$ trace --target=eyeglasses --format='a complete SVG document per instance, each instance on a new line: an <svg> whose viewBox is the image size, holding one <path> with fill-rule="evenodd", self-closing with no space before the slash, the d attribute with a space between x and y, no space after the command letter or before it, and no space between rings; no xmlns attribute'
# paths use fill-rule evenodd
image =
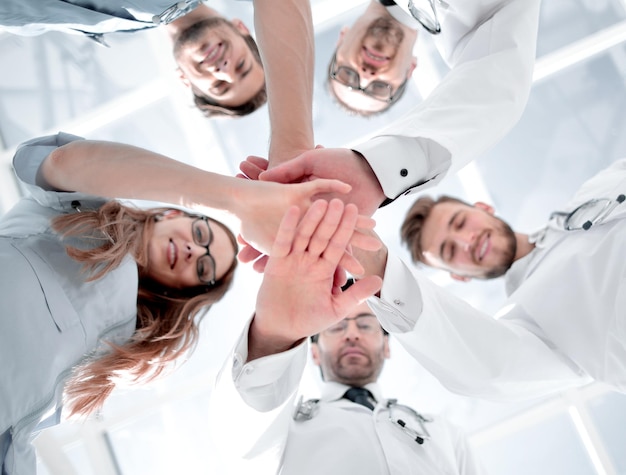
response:
<svg viewBox="0 0 626 475"><path fill-rule="evenodd" d="M329 75L331 79L353 90L357 90L372 98L383 102L392 103L400 97L407 83L408 77L403 81L393 95L393 87L388 83L381 81L371 81L364 89L360 85L361 79L359 73L350 67L344 66L336 66L336 52L332 58L329 70Z"/></svg>
<svg viewBox="0 0 626 475"><path fill-rule="evenodd" d="M215 260L211 254L209 247L213 240L213 234L209 225L209 221L207 217L204 216L196 218L192 223L192 234L194 243L202 247L206 248L206 253L197 260L197 274L199 279L203 284L210 285L215 285L216 279L216 265Z"/></svg>
<svg viewBox="0 0 626 475"><path fill-rule="evenodd" d="M415 5L413 0L408 0L408 9L412 16L431 34L439 34L441 31L441 26L439 22L435 5L435 0L428 0L433 14L431 14L419 8Z"/></svg>
<svg viewBox="0 0 626 475"><path fill-rule="evenodd" d="M560 212L555 212L551 214L550 219L561 216L565 218L563 224L564 229L569 231L574 230L589 230L595 224L599 224L620 204L626 200L625 194L619 194L615 200L607 199L593 199L586 202L579 206L570 213Z"/></svg>
<svg viewBox="0 0 626 475"><path fill-rule="evenodd" d="M365 334L373 334L381 328L376 317L372 315L359 315L358 317L346 318L340 322L324 330L324 333L330 336L334 336L338 337L344 335L348 329L349 321L355 321L355 323L359 332Z"/></svg>

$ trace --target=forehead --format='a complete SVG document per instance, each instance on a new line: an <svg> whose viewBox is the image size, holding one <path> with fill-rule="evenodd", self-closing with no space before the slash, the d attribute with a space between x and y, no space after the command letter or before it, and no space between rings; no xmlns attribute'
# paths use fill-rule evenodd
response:
<svg viewBox="0 0 626 475"><path fill-rule="evenodd" d="M420 239L421 248L424 253L439 255L439 248L441 244L447 237L450 232L450 224L456 215L461 212L469 212L475 208L453 201L451 202L445 202L437 204L432 208L427 218L423 224Z"/></svg>
<svg viewBox="0 0 626 475"><path fill-rule="evenodd" d="M375 316L373 312L368 305L366 301L364 301L352 309L348 315L347 314L346 318L352 318L363 315L368 315Z"/></svg>

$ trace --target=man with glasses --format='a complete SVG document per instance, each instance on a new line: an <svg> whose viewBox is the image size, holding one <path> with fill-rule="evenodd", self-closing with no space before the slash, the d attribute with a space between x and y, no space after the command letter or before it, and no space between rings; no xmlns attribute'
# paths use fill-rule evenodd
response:
<svg viewBox="0 0 626 475"><path fill-rule="evenodd" d="M400 120L389 125L372 138L351 148L320 148L308 151L294 159L261 175L261 179L288 182L317 177L337 178L354 186L351 193L341 198L357 204L361 212L372 214L380 206L388 203L403 195L417 192L437 183L447 175L455 172L487 150L503 137L518 120L525 106L532 80L540 0L504 0L438 1L432 2L441 22L441 32L435 38L438 48L452 68L439 85L417 106ZM359 90L366 90L373 77L359 69L359 64L348 65L342 53L341 40L330 73L344 83L352 84L351 94L372 102L377 100ZM392 100L411 68L411 48L406 48L407 57L390 87L388 100ZM252 162L242 162L241 169L249 176L258 176L260 170ZM383 57L362 48L370 43L354 48L354 53L362 58ZM367 10L385 9L376 0ZM428 14L429 2L424 7L415 2L415 7ZM404 11L409 7L400 1L396 7ZM355 73L359 73L359 88L356 87ZM331 86L340 85L336 79L330 79ZM353 73L342 68L349 65ZM376 86L376 91L383 91L383 87Z"/></svg>
<svg viewBox="0 0 626 475"><path fill-rule="evenodd" d="M394 10L395 3L372 0L363 14L358 17L352 26L342 28L337 46L330 63L328 87L335 99L348 110L363 115L368 115L385 111L401 97L408 81L417 65L417 58L412 54L417 39L419 23L401 9Z"/></svg>
<svg viewBox="0 0 626 475"><path fill-rule="evenodd" d="M449 389L470 396L509 399L536 397L594 380L608 384L618 391L626 392L626 202L626 159L621 159L586 182L564 208L553 213L546 226L531 234L515 232L503 221L495 217L493 208L481 202L472 206L447 196L436 201L421 197L408 212L402 227L402 237L415 261L448 271L456 279L466 281L472 278L487 279L504 275L508 299L494 317L478 310L435 285L425 276L412 274L407 268L385 268L386 253L359 259L368 267L367 273L385 277L381 297L371 302L382 324L397 337L404 347ZM398 307L391 299L403 302Z"/></svg>
<svg viewBox="0 0 626 475"><path fill-rule="evenodd" d="M306 363L307 340L293 342L292 349L253 359L255 339L245 332L236 348L234 358L224 369L212 395L212 416L210 423L221 452L226 457L234 455L251 459L249 464L227 473L312 474L408 475L413 474L474 474L483 473L474 458L467 441L459 430L442 419L425 416L396 400L384 398L377 380L390 353L388 336L366 303L362 302L351 309L347 317L312 336L310 348L312 360L320 369L322 381L321 398L295 401L299 382ZM318 298L314 291L306 299L294 303L303 310L298 318L314 320L320 316L306 314L308 300ZM275 337L288 332L277 324Z"/></svg>

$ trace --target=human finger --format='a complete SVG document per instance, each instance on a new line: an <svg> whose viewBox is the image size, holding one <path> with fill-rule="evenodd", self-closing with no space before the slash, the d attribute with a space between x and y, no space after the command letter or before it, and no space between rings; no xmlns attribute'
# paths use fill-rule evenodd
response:
<svg viewBox="0 0 626 475"><path fill-rule="evenodd" d="M267 170L269 165L269 160L263 157L251 155L246 158L246 162L250 163L263 170Z"/></svg>
<svg viewBox="0 0 626 475"><path fill-rule="evenodd" d="M339 295L335 296L336 314L347 314L351 309L379 291L382 286L382 279L377 276L368 276L361 279L357 280L353 285Z"/></svg>
<svg viewBox="0 0 626 475"><path fill-rule="evenodd" d="M299 223L295 239L294 240L292 248L293 252L297 252L304 253L309 247L312 237L315 233L321 221L323 220L328 208L328 202L324 200L316 200L309 208Z"/></svg>
<svg viewBox="0 0 626 475"><path fill-rule="evenodd" d="M240 163L239 168L244 175L248 178L254 180L258 180L260 174L265 170L254 163L247 160Z"/></svg>
<svg viewBox="0 0 626 475"><path fill-rule="evenodd" d="M344 205L339 223L335 226L335 230L331 238L327 242L323 255L324 259L337 266L346 250L350 239L354 231L354 227L356 223L358 212L356 206L352 204ZM338 203L343 204L340 200L336 199L330 203Z"/></svg>
<svg viewBox="0 0 626 475"><path fill-rule="evenodd" d="M362 231L356 228L350 240L350 245L368 251L375 251L381 248L382 242L376 237Z"/></svg>
<svg viewBox="0 0 626 475"><path fill-rule="evenodd" d="M282 183L295 183L303 181L310 173L307 163L304 159L299 157L285 162L269 170L263 172L259 175L259 179L263 181L270 181Z"/></svg>
<svg viewBox="0 0 626 475"><path fill-rule="evenodd" d="M315 179L307 182L306 187L312 195L317 195L327 193L338 193L345 194L349 193L352 188L351 185L345 183L341 181L333 179Z"/></svg>
<svg viewBox="0 0 626 475"><path fill-rule="evenodd" d="M291 206L284 215L279 226L273 245L272 243L271 253L272 257L284 257L290 253L294 240L297 235L298 223L300 216L300 209L296 206Z"/></svg>
<svg viewBox="0 0 626 475"><path fill-rule="evenodd" d="M355 256L346 251L345 250L339 261L338 266L353 275L362 275L365 273L365 269Z"/></svg>
<svg viewBox="0 0 626 475"><path fill-rule="evenodd" d="M255 271L259 273L263 273L268 262L269 258L269 256L265 255L260 256L256 261L255 260L252 266Z"/></svg>
<svg viewBox="0 0 626 475"><path fill-rule="evenodd" d="M238 260L243 263L248 263L253 261L260 257L262 253L249 245L244 245L241 249L238 254Z"/></svg>
<svg viewBox="0 0 626 475"><path fill-rule="evenodd" d="M336 232L343 218L344 211L345 207L342 201L338 199L332 199L328 204L326 212L319 224L315 232L311 237L308 247L308 251L314 256L320 256L325 252L329 242Z"/></svg>

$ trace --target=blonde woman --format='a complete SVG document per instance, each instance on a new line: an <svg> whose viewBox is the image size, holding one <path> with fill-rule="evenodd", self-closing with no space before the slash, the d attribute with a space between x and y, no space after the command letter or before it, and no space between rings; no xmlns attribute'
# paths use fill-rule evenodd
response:
<svg viewBox="0 0 626 475"><path fill-rule="evenodd" d="M0 447L3 474L35 473L35 457L29 442L31 433L49 413L53 422L59 418L63 392L69 414L87 414L99 408L120 378L141 382L157 377L168 363L194 345L197 335L196 313L221 298L231 284L236 263L237 245L232 232L221 223L202 215L189 214L177 208L141 209L124 205L110 198L157 200L192 209L200 206L230 211L242 221L242 235L262 249L270 249L284 212L294 205L306 210L315 194L346 191L350 188L338 181L321 180L295 185L283 185L223 176L192 167L146 150L122 144L90 141L62 133L29 141L19 148L13 161L16 174L31 193L0 219L0 292L2 299L0 314Z"/></svg>

